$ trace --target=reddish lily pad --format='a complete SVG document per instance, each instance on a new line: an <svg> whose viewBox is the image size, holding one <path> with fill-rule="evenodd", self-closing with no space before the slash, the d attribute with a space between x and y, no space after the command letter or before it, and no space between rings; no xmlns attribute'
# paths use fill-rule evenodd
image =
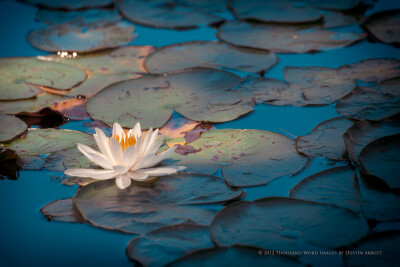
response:
<svg viewBox="0 0 400 267"><path fill-rule="evenodd" d="M80 189L74 198L74 203L86 221L98 227L130 233L143 234L165 226L188 222L208 226L215 214L214 211L195 205L223 202L239 198L244 192L240 190L234 191L227 187L221 178L197 174L183 174L179 175L162 176L154 183L135 183L125 190L118 189L113 180L109 180L92 183Z"/></svg>
<svg viewBox="0 0 400 267"><path fill-rule="evenodd" d="M306 241L313 244L328 248L336 248L353 243L366 235L369 229L367 222L356 214L347 209L336 206L288 198L263 198L252 202L237 202L225 208L216 215L211 225L211 238L218 246L245 245L253 246L269 250L286 251L296 251L299 249L297 240L300 236Z"/></svg>
<svg viewBox="0 0 400 267"><path fill-rule="evenodd" d="M210 238L209 227L190 224L182 224L164 227L151 232L143 236L136 237L129 242L126 250L129 258L139 263L144 266L153 267L160 266L164 266L192 252L202 249L214 248L214 246Z"/></svg>
<svg viewBox="0 0 400 267"><path fill-rule="evenodd" d="M8 115L6 114L0 113L0 126L1 124L0 133L0 142L10 141L11 140L21 134L27 129L27 125L21 120L17 117Z"/></svg>
<svg viewBox="0 0 400 267"><path fill-rule="evenodd" d="M314 128L310 134L303 136L298 137L296 140L296 147L297 151L311 157L326 157L332 160L345 160L345 156L346 150L343 140L342 136L349 127L353 125L353 122L345 118L340 117L325 121L319 124Z"/></svg>
<svg viewBox="0 0 400 267"><path fill-rule="evenodd" d="M213 15L201 12L201 11L191 8L186 8L183 6L178 5L172 1L160 0L122 0L118 6L120 11L123 16L135 23L150 27L174 29L185 29L196 28L202 24L209 25L219 23L223 21L223 19Z"/></svg>
<svg viewBox="0 0 400 267"><path fill-rule="evenodd" d="M167 165L172 164L186 166L188 172L211 174L221 170L224 178L229 185L238 187L247 186L252 186L265 184L278 177L286 175L291 175L303 168L307 160L296 152L294 140L282 135L273 132L257 130L215 130L202 133L199 139L183 147L188 152L178 154L179 150L176 151L167 159L163 161Z"/></svg>
<svg viewBox="0 0 400 267"><path fill-rule="evenodd" d="M222 40L228 43L239 46L270 50L279 53L305 53L315 51L329 50L350 45L362 39L366 36L364 33L338 32L331 30L318 29L318 27L308 26L302 25L298 26L294 25L266 24L259 24L235 21L225 23L219 28L218 37Z"/></svg>
<svg viewBox="0 0 400 267"><path fill-rule="evenodd" d="M113 4L113 0L67 0L69 1L63 0L22 0L25 2L29 4L35 5L42 6L53 9L58 9L77 10L86 8L101 7L105 7Z"/></svg>
<svg viewBox="0 0 400 267"><path fill-rule="evenodd" d="M90 28L88 29L70 24L62 24L58 25L54 25L31 32L26 37L29 42L35 47L42 50L50 52L64 51L68 52L85 53L111 48L115 48L130 42L134 39L133 31L134 27L123 28L116 25L112 25L98 28Z"/></svg>
<svg viewBox="0 0 400 267"><path fill-rule="evenodd" d="M196 67L202 67L223 68L257 73L266 71L277 62L277 58L274 53L251 49L234 47L223 43L202 41L189 42L171 45L160 48L148 56L145 62L146 69L151 73L162 73L181 70Z"/></svg>
<svg viewBox="0 0 400 267"><path fill-rule="evenodd" d="M161 127L168 121L174 110L187 118L195 121L216 122L223 122L235 119L252 111L253 104L251 100L241 98L240 92L229 90L239 84L240 79L236 76L223 71L211 69L193 69L164 75L151 75L114 84L106 88L89 100L86 106L88 113L93 119L98 120L110 125L117 121L124 127L132 128L139 120L143 129L147 129L151 127Z"/></svg>
<svg viewBox="0 0 400 267"><path fill-rule="evenodd" d="M41 212L49 221L52 220L64 222L76 222L83 223L83 219L82 217L73 205L73 202L71 198L67 198L69 199L56 200L51 202L46 205L40 210Z"/></svg>
<svg viewBox="0 0 400 267"><path fill-rule="evenodd" d="M359 161L365 173L368 175L380 178L391 188L400 188L400 161L399 157L400 145L400 134L383 137L371 142L361 150L359 157Z"/></svg>
<svg viewBox="0 0 400 267"><path fill-rule="evenodd" d="M400 44L400 10L399 9L395 10L391 10L380 12L373 14L364 22L364 26L372 35L376 37L379 41L391 44Z"/></svg>
<svg viewBox="0 0 400 267"><path fill-rule="evenodd" d="M42 90L39 90L40 86L46 86L56 90L64 90L69 89L86 80L86 74L81 70L77 68L56 62L48 62L40 60L36 58L0 58L0 74L2 78L0 82L0 85L2 89L0 93L0 100L14 100L32 98Z"/></svg>

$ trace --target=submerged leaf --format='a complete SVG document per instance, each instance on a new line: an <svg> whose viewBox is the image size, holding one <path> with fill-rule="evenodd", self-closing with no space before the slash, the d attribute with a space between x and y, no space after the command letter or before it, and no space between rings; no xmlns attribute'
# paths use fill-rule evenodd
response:
<svg viewBox="0 0 400 267"><path fill-rule="evenodd" d="M27 125L21 120L17 117L8 115L3 113L0 113L0 142L10 141L11 140L21 134L27 129Z"/></svg>
<svg viewBox="0 0 400 267"><path fill-rule="evenodd" d="M379 40L386 43L393 44L400 44L400 10L398 9L396 10L389 10L373 14L369 17L368 17L364 23L364 27L374 36Z"/></svg>
<svg viewBox="0 0 400 267"><path fill-rule="evenodd" d="M50 221L51 220L66 222L74 222L83 223L83 218L73 205L73 202L71 198L67 198L69 199L56 200L49 203L40 209L41 213Z"/></svg>

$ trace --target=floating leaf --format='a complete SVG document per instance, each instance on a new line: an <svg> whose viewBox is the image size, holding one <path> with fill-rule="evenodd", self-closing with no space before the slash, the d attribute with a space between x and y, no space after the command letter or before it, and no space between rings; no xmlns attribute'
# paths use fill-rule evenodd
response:
<svg viewBox="0 0 400 267"><path fill-rule="evenodd" d="M109 180L92 183L80 189L74 198L74 203L85 219L85 220L98 227L130 233L146 233L165 226L189 222L201 225L209 225L216 212L194 205L222 202L239 198L244 192L240 190L234 191L227 187L223 180L217 177L195 174L182 174L180 175L163 176L158 179L156 183L134 183L134 185L124 190L119 189L115 184L115 180Z"/></svg>
<svg viewBox="0 0 400 267"><path fill-rule="evenodd" d="M200 11L192 8L185 8L184 6L180 6L171 1L161 0L152 0L148 1L142 0L122 0L118 6L121 14L132 22L146 26L159 28L180 29L186 29L197 28L199 25L204 24L209 25L219 23L223 21L223 19Z"/></svg>
<svg viewBox="0 0 400 267"><path fill-rule="evenodd" d="M400 10L399 9L395 10L389 10L373 14L369 17L368 17L364 23L364 27L374 36L380 41L391 44L400 44Z"/></svg>
<svg viewBox="0 0 400 267"><path fill-rule="evenodd" d="M71 147L55 151L47 157L45 163L44 167L50 170L59 172L63 172L67 169L80 168L86 169L93 168L100 168L96 165L95 165L75 147Z"/></svg>
<svg viewBox="0 0 400 267"><path fill-rule="evenodd" d="M280 134L268 131L254 130L226 130L215 130L202 133L199 139L184 147L187 153L183 153L178 149L171 156L163 162L167 165L173 164L186 166L188 172L212 174L221 169L224 178L228 184L236 187L247 186L252 186L265 184L278 177L293 174L302 169L306 162L306 158L298 154L295 149L294 140Z"/></svg>
<svg viewBox="0 0 400 267"><path fill-rule="evenodd" d="M85 53L92 52L105 49L118 47L124 44L131 42L134 38L133 34L134 27L130 27L124 28L114 25L107 26L99 28L87 28L69 24L61 24L59 25L54 25L30 32L26 38L33 46L41 50L51 52L64 51L68 52Z"/></svg>
<svg viewBox="0 0 400 267"><path fill-rule="evenodd" d="M20 168L17 163L18 157L15 151L9 149L5 149L1 147L0 148L0 167L1 165L0 172L0 180L6 179L13 180L17 180L19 175L19 172Z"/></svg>
<svg viewBox="0 0 400 267"><path fill-rule="evenodd" d="M0 94L0 100L8 100L25 99L33 97L41 91L36 87L45 86L49 87L55 90L64 90L69 89L84 81L86 78L86 74L81 70L71 66L55 62L48 62L40 60L36 58L0 58L0 74L2 78L0 82L1 89Z"/></svg>
<svg viewBox="0 0 400 267"><path fill-rule="evenodd" d="M400 148L400 134L395 135L383 137L371 142L361 150L359 157L359 161L365 173L372 176L377 177L385 181L387 185L391 188L400 188L400 160L399 156Z"/></svg>
<svg viewBox="0 0 400 267"><path fill-rule="evenodd" d="M196 0L171 0L174 2L184 7L194 8L200 10L204 12L211 13L225 12L226 10L227 1L225 0L204 0L200 1Z"/></svg>
<svg viewBox="0 0 400 267"><path fill-rule="evenodd" d="M345 160L344 156L346 151L342 136L349 127L353 125L353 122L345 118L340 117L325 121L319 124L314 128L310 134L303 136L301 136L296 139L296 147L297 151L311 157L325 157L332 160Z"/></svg>
<svg viewBox="0 0 400 267"><path fill-rule="evenodd" d="M73 205L73 202L71 198L67 198L69 199L56 200L51 202L46 205L40 210L43 215L50 221L51 220L66 222L76 222L83 223L83 219L82 217Z"/></svg>
<svg viewBox="0 0 400 267"><path fill-rule="evenodd" d="M139 263L144 266L164 266L192 252L202 249L213 248L214 246L210 238L209 227L187 224L181 224L164 227L151 232L143 236L136 237L129 242L126 250L129 258Z"/></svg>
<svg viewBox="0 0 400 267"><path fill-rule="evenodd" d="M11 140L21 134L27 129L27 125L21 120L17 117L8 115L6 114L0 113L0 126L1 124L0 133L0 142L10 141Z"/></svg>
<svg viewBox="0 0 400 267"><path fill-rule="evenodd" d="M344 141L346 145L346 148L352 161L358 164L358 157L363 147L365 147L369 143L381 137L392 135L400 133L400 122L396 121L385 121L379 122L363 121L359 121L349 128L343 136Z"/></svg>
<svg viewBox="0 0 400 267"><path fill-rule="evenodd" d="M101 7L105 7L113 4L113 0L67 0L69 1L61 0L22 0L25 2L29 4L35 5L42 6L53 9L58 9L77 10L86 8Z"/></svg>
<svg viewBox="0 0 400 267"><path fill-rule="evenodd" d="M372 267L379 266L386 267L397 266L400 260L400 253L398 248L400 243L400 231L395 231L393 230L374 234L364 239L357 244L351 247L351 251L357 252L361 252L361 254L355 253L346 253L344 257L344 261L346 266L351 267L359 266Z"/></svg>
<svg viewBox="0 0 400 267"><path fill-rule="evenodd" d="M28 170L38 170L42 169L45 163L45 159L40 156L36 155L25 155L21 154L23 155L19 155L17 162L18 166L19 166L23 169Z"/></svg>
<svg viewBox="0 0 400 267"><path fill-rule="evenodd" d="M263 251L257 248L240 246L234 246L228 248L218 247L211 249L198 251L183 257L169 265L172 267L180 267L191 266L195 267L212 266L217 263L220 266L226 267L231 266L275 266L296 267L307 266L290 257L274 255L265 256Z"/></svg>
<svg viewBox="0 0 400 267"><path fill-rule="evenodd" d="M196 67L202 67L223 68L251 72L263 72L267 70L277 62L277 58L275 54L271 52L267 52L253 49L233 47L223 43L202 41L189 42L171 45L160 48L147 57L145 64L147 70L151 73L162 73L181 70Z"/></svg>
<svg viewBox="0 0 400 267"><path fill-rule="evenodd" d="M297 238L301 237L306 241L313 244L328 248L335 248L353 243L366 235L369 229L367 222L356 214L347 209L341 208L336 206L288 198L264 198L251 202L238 202L225 208L216 215L211 225L211 235L212 239L217 245L224 246L229 246L238 244L254 246L268 250L289 251L297 251L299 248L297 242Z"/></svg>
<svg viewBox="0 0 400 267"><path fill-rule="evenodd" d="M304 53L338 48L350 45L355 42L364 38L366 34L362 33L339 32L314 28L311 26L300 25L302 26L290 25L268 24L258 24L235 21L225 23L219 28L218 37L228 43L240 46L262 49L271 50L278 53Z"/></svg>
<svg viewBox="0 0 400 267"><path fill-rule="evenodd" d="M239 92L229 90L239 84L240 79L236 76L223 71L208 69L192 69L163 76L157 75L151 75L114 84L106 88L89 100L86 106L88 113L93 119L98 120L110 125L117 121L124 127L133 127L139 120L143 129L163 126L171 116L174 110L187 118L195 121L222 122L233 120L253 110L253 101L242 99Z"/></svg>
<svg viewBox="0 0 400 267"><path fill-rule="evenodd" d="M326 0L322 1L318 0L302 0L303 3L306 3L318 8L332 10L336 10L343 11L352 9L356 7L361 4L362 0ZM292 1L295 3L298 1L294 0Z"/></svg>

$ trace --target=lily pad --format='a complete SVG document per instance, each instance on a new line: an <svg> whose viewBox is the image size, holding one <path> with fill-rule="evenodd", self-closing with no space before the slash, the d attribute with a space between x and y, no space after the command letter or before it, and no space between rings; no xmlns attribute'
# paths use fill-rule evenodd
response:
<svg viewBox="0 0 400 267"><path fill-rule="evenodd" d="M29 170L38 170L42 169L45 163L45 159L40 156L36 155L26 155L20 154L18 157L17 164L22 168L20 169Z"/></svg>
<svg viewBox="0 0 400 267"><path fill-rule="evenodd" d="M353 125L353 122L343 117L339 117L325 121L319 124L314 128L310 134L303 136L298 137L296 140L296 147L297 151L311 157L325 157L332 160L345 160L346 150L344 142L342 137L345 132L349 127Z"/></svg>
<svg viewBox="0 0 400 267"><path fill-rule="evenodd" d="M330 10L336 10L343 11L355 8L356 7L361 4L362 0L326 0L320 1L322 0L302 0L303 3L306 3L318 8ZM293 0L294 3L297 0Z"/></svg>
<svg viewBox="0 0 400 267"><path fill-rule="evenodd" d="M299 250L297 239L300 237L309 243L328 248L335 248L350 244L364 237L367 233L369 229L367 222L356 214L347 209L336 206L288 198L263 198L252 202L237 202L225 208L216 215L211 225L211 238L218 246L245 245L249 245L269 250L286 251L295 251Z"/></svg>
<svg viewBox="0 0 400 267"><path fill-rule="evenodd" d="M191 8L186 8L183 6L177 5L174 1L158 0L122 0L118 6L122 15L129 20L135 23L150 27L174 29L187 29L196 28L202 24L209 25L219 23L223 21L222 18Z"/></svg>
<svg viewBox="0 0 400 267"><path fill-rule="evenodd" d="M398 248L400 244L400 231L396 231L392 230L371 235L361 241L357 244L351 247L351 251L355 251L362 252L362 254L351 253L345 254L344 259L346 266L350 267L361 266L370 267L379 266L386 267L390 267L398 265L400 258L400 253Z"/></svg>
<svg viewBox="0 0 400 267"><path fill-rule="evenodd" d="M240 198L244 191L239 190L234 191L227 187L221 178L197 174L183 174L179 175L162 176L154 183L136 183L125 190L118 189L114 180L109 180L92 183L80 189L74 198L74 203L86 221L98 227L130 233L143 234L165 226L190 222L200 225L208 226L215 215L214 211L195 205L222 202Z"/></svg>
<svg viewBox="0 0 400 267"><path fill-rule="evenodd" d="M234 47L223 43L202 41L189 42L171 45L160 48L147 57L145 64L147 70L151 73L162 73L181 70L196 67L202 67L223 68L248 72L253 72L257 73L266 71L277 62L277 58L274 53L251 49Z"/></svg>
<svg viewBox="0 0 400 267"><path fill-rule="evenodd" d="M361 150L359 157L359 161L363 169L366 174L372 176L382 179L391 188L400 188L400 158L398 157L400 149L400 134L389 136L380 138L370 143Z"/></svg>
<svg viewBox="0 0 400 267"><path fill-rule="evenodd" d="M372 35L376 37L379 41L391 44L400 44L400 10L399 9L395 10L391 10L380 12L373 14L364 22L364 26Z"/></svg>
<svg viewBox="0 0 400 267"><path fill-rule="evenodd" d="M366 36L364 33L338 32L337 31L320 29L310 26L301 25L265 24L259 24L235 21L231 21L223 24L219 29L218 36L221 40L234 45L267 50L271 50L278 53L303 53L327 50L344 47L362 39Z"/></svg>
<svg viewBox="0 0 400 267"><path fill-rule="evenodd" d="M49 221L52 220L64 222L76 222L83 223L83 219L82 217L73 205L73 202L71 198L67 198L69 199L56 200L51 202L46 205L40 210L41 212Z"/></svg>
<svg viewBox="0 0 400 267"><path fill-rule="evenodd" d="M223 122L235 119L252 111L253 101L242 99L239 92L229 90L239 84L240 80L237 76L223 71L208 69L193 69L166 75L149 75L141 78L129 80L108 86L88 101L86 107L89 114L93 119L99 120L111 126L116 120L124 127L132 128L139 120L143 129L147 129L151 127L161 127L168 121L174 110L187 118L195 121L216 122Z"/></svg>
<svg viewBox="0 0 400 267"><path fill-rule="evenodd" d="M6 179L13 180L18 180L20 168L17 163L18 157L15 151L1 147L0 148L0 166L1 164L0 173L0 180Z"/></svg>
<svg viewBox="0 0 400 267"><path fill-rule="evenodd" d="M278 177L286 175L291 175L303 168L307 161L307 159L296 152L294 140L280 134L272 132L259 130L228 130L215 130L202 133L199 139L184 147L188 150L188 153L174 153L163 162L168 165L172 164L186 166L188 172L211 174L221 170L224 178L229 185L238 187L247 186L252 186L265 184Z"/></svg>
<svg viewBox="0 0 400 267"><path fill-rule="evenodd" d="M144 266L153 267L160 266L164 266L192 252L202 249L213 248L214 246L210 238L209 227L190 224L182 224L164 227L151 232L143 236L136 237L129 242L126 250L129 258L139 263Z"/></svg>
<svg viewBox="0 0 400 267"><path fill-rule="evenodd" d="M0 133L0 142L10 141L11 140L21 134L27 129L27 125L21 120L17 117L8 115L6 114L0 113L0 126L1 124Z"/></svg>
<svg viewBox="0 0 400 267"><path fill-rule="evenodd" d="M180 267L191 266L195 267L212 266L218 263L218 266L224 267L235 266L276 266L295 267L308 266L289 257L275 255L265 256L263 251L257 248L240 246L234 246L229 248L219 247L206 250L201 250L185 256L169 265L172 267Z"/></svg>
<svg viewBox="0 0 400 267"><path fill-rule="evenodd" d="M69 24L61 24L59 25L54 25L30 32L26 38L33 46L41 50L51 52L64 51L68 52L85 53L111 48L115 48L131 42L135 37L133 34L134 27L130 27L124 28L114 25L97 28L93 28L85 29L87 28Z"/></svg>
<svg viewBox="0 0 400 267"><path fill-rule="evenodd" d="M48 62L40 60L36 58L0 58L0 74L2 78L0 82L0 86L2 89L0 93L0 100L14 100L32 98L42 90L39 90L40 86L44 86L49 87L55 90L64 90L69 89L86 80L86 74L81 70L77 68L56 62Z"/></svg>
<svg viewBox="0 0 400 267"><path fill-rule="evenodd" d="M396 134L400 134L400 122L396 121L383 121L379 122L365 121L359 121L349 128L343 136L344 141L346 145L346 148L352 161L358 164L358 157L363 147L365 147L369 143L377 139L382 137Z"/></svg>
<svg viewBox="0 0 400 267"><path fill-rule="evenodd" d="M105 7L113 4L113 0L67 0L69 1L63 0L22 0L25 2L29 4L35 5L42 6L53 9L58 9L77 10L86 8L101 7Z"/></svg>
<svg viewBox="0 0 400 267"><path fill-rule="evenodd" d="M185 7L194 8L198 10L200 10L207 13L216 13L221 12L221 13L226 11L227 0L200 0L202 1L194 0L172 0L173 2L178 4L181 6Z"/></svg>
<svg viewBox="0 0 400 267"><path fill-rule="evenodd" d="M67 169L80 168L84 169L99 168L97 165L95 165L75 147L70 147L55 151L46 158L44 167L50 170L59 172L63 172Z"/></svg>

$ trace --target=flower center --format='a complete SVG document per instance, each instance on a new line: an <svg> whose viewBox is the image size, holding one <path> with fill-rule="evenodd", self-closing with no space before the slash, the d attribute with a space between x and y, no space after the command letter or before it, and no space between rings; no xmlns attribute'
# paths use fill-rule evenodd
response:
<svg viewBox="0 0 400 267"><path fill-rule="evenodd" d="M119 142L121 146L123 151L125 151L129 146L137 144L136 143L136 138L134 136L130 136L126 135L125 138L121 136L116 136L115 139Z"/></svg>

